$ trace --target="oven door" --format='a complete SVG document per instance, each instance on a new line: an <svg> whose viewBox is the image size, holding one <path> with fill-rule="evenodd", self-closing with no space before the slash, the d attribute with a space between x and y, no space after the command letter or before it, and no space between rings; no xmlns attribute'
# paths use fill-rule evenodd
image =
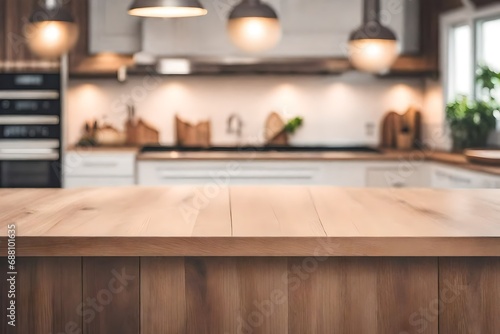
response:
<svg viewBox="0 0 500 334"><path fill-rule="evenodd" d="M61 188L61 162L58 150L44 149L24 149L20 150L16 149L0 149L0 188Z"/></svg>

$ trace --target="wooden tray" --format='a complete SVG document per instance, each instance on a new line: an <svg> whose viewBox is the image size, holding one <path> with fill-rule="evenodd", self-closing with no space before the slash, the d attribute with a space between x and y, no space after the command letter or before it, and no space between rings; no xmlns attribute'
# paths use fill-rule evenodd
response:
<svg viewBox="0 0 500 334"><path fill-rule="evenodd" d="M464 153L468 161L473 163L496 166L500 166L500 150L466 150Z"/></svg>

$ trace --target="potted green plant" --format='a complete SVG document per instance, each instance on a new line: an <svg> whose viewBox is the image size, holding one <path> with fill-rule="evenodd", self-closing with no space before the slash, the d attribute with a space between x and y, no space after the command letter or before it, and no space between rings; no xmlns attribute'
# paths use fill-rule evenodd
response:
<svg viewBox="0 0 500 334"><path fill-rule="evenodd" d="M476 81L480 88L483 95L481 99L470 101L466 96L460 96L454 101L448 104L446 110L446 119L451 131L454 151L461 151L467 148L481 148L486 146L489 136L496 126L496 120L495 115L500 106L494 97L493 93L495 89L500 88L500 73L496 72L485 66L481 66L477 72Z"/></svg>

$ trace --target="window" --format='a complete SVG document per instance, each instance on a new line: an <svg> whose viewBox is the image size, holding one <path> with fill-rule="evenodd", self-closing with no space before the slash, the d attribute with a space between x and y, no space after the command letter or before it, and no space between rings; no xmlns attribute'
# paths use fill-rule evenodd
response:
<svg viewBox="0 0 500 334"><path fill-rule="evenodd" d="M500 25L500 18L486 21L481 21L478 26L478 62L488 66L496 71L500 71Z"/></svg>
<svg viewBox="0 0 500 334"><path fill-rule="evenodd" d="M443 15L441 21L442 41L442 57L445 73L443 77L447 103L454 100L460 95L464 95L473 98L479 97L475 82L475 72L478 66L486 65L496 71L500 71L500 45L499 41L500 31L500 4L479 9L473 10L469 8ZM500 100L500 89L495 95Z"/></svg>
<svg viewBox="0 0 500 334"><path fill-rule="evenodd" d="M449 100L453 100L461 94L472 98L473 90L473 72L470 70L473 63L473 55L471 33L471 28L467 25L462 25L451 28L450 32L449 47L451 57L450 57L448 64L449 81L448 90L448 94Z"/></svg>
<svg viewBox="0 0 500 334"><path fill-rule="evenodd" d="M500 18L493 19L480 21L479 20L477 28L477 62L481 65L486 65L496 71L500 71L500 45L499 41L500 31ZM492 95L500 101L500 90L498 90Z"/></svg>

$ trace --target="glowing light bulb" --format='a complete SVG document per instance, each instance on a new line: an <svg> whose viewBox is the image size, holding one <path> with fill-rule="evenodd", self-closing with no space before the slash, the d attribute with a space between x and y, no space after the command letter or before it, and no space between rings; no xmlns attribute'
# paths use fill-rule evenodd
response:
<svg viewBox="0 0 500 334"><path fill-rule="evenodd" d="M261 52L272 48L280 41L282 33L280 24L277 19L267 18L249 17L247 18L241 18L230 20L228 26L229 35L232 43L242 50L249 52Z"/></svg>
<svg viewBox="0 0 500 334"><path fill-rule="evenodd" d="M396 40L372 39L361 39L357 40L351 41L349 45L349 56L354 67L363 71L376 74L384 73L388 71L399 55L399 46Z"/></svg>
<svg viewBox="0 0 500 334"><path fill-rule="evenodd" d="M78 37L78 28L76 24L68 22L54 21L47 21L30 24L31 26L26 35L26 40L32 52L44 58L56 58L66 53L76 44Z"/></svg>

